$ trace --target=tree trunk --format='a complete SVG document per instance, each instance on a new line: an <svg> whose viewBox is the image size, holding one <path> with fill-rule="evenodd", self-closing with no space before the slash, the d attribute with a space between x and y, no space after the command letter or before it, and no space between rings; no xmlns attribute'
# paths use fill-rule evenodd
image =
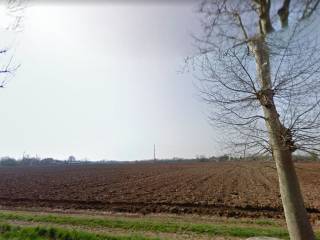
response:
<svg viewBox="0 0 320 240"><path fill-rule="evenodd" d="M303 199L300 188L294 165L292 159L291 152L287 151L275 150L274 153L274 158L276 163L279 180L279 184L281 196L288 229L290 235L290 239L295 240L314 240L315 238L310 222L308 221L308 217L307 212L304 205Z"/></svg>
<svg viewBox="0 0 320 240"><path fill-rule="evenodd" d="M261 103L266 121L266 126L268 130L269 140L273 155L276 164L279 181L280 192L287 225L291 240L315 240L315 238L305 207L298 180L292 158L292 153L295 149L290 131L284 127L280 121L278 113L274 102L271 77L269 55L269 51L264 36L262 35L249 44L255 57L257 76L261 85L261 90L257 93L257 97Z"/></svg>

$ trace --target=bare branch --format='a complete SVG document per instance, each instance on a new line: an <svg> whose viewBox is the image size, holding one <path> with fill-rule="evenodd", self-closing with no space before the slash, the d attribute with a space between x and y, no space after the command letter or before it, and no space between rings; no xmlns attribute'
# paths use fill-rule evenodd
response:
<svg viewBox="0 0 320 240"><path fill-rule="evenodd" d="M254 2L258 7L257 6L259 16L259 20L260 32L261 34L265 35L274 31L274 29L271 22L270 15L271 0L254 0Z"/></svg>
<svg viewBox="0 0 320 240"><path fill-rule="evenodd" d="M282 7L278 10L278 14L280 18L282 28L284 28L288 27L289 8L290 4L290 0L284 0L283 3Z"/></svg>
<svg viewBox="0 0 320 240"><path fill-rule="evenodd" d="M301 20L304 20L311 17L312 15L317 9L320 2L320 0L308 0L305 6L305 8L302 15Z"/></svg>

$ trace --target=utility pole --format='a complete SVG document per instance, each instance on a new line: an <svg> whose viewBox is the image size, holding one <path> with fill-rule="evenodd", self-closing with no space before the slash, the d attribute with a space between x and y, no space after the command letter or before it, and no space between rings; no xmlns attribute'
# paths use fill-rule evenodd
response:
<svg viewBox="0 0 320 240"><path fill-rule="evenodd" d="M155 143L154 146L154 162L156 160L156 156Z"/></svg>

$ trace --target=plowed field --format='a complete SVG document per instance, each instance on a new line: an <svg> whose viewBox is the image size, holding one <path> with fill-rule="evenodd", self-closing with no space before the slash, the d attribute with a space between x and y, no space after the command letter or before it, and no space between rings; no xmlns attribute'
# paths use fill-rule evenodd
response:
<svg viewBox="0 0 320 240"><path fill-rule="evenodd" d="M256 217L260 216L269 217L282 217L282 212L276 172L274 164L270 162L226 162L222 163L148 163L105 165L34 167L0 167L0 205L7 207L38 207L72 209L89 209L147 213L156 212L208 214L233 217ZM296 166L308 210L313 216L320 216L320 163L297 163Z"/></svg>

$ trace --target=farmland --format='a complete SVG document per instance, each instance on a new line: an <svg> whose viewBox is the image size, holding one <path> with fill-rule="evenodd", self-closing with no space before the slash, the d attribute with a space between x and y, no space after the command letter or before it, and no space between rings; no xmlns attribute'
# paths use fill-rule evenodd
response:
<svg viewBox="0 0 320 240"><path fill-rule="evenodd" d="M0 167L0 205L4 208L24 208L69 209L139 213L143 214L154 213L166 213L210 215L232 217L268 217L279 218L283 217L275 167L273 162L225 162L215 163L148 163L97 165L74 165L38 167ZM313 221L318 221L320 209L320 163L297 163L296 165L307 207Z"/></svg>

